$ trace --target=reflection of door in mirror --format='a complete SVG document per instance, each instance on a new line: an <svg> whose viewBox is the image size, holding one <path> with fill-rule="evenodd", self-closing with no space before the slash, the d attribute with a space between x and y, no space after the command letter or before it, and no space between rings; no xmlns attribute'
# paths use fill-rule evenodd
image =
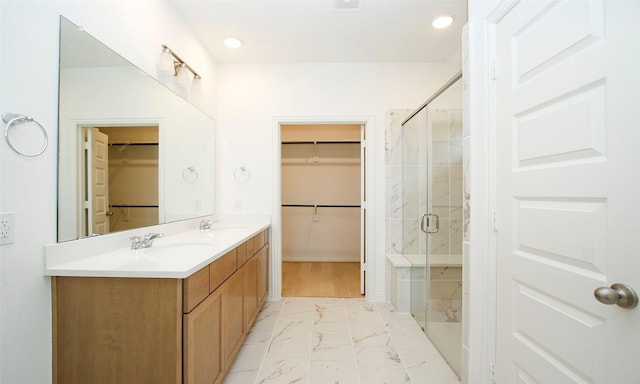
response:
<svg viewBox="0 0 640 384"><path fill-rule="evenodd" d="M94 200L85 202L82 208L85 213L86 223L83 228L91 228L91 232L85 231L84 235L106 233L159 224L159 186L158 125L152 126L101 126L90 131L106 136L108 143L108 150L104 157L108 159L106 166L107 172L102 173L107 177L93 176L83 184L85 188L83 195ZM93 156L87 155L85 168L89 175L98 174L102 171L92 169L100 167L100 161ZM101 185L108 185L107 190L102 193ZM96 207L91 213L83 207ZM106 220L106 226L97 226Z"/></svg>
<svg viewBox="0 0 640 384"><path fill-rule="evenodd" d="M86 195L85 212L90 211L85 216L88 220L85 227L91 229L89 235L109 233L109 220L110 212L108 208L109 199L108 156L108 137L105 133L100 132L98 128L86 128L85 131L87 157L86 171L87 179L85 185L89 186L90 190Z"/></svg>

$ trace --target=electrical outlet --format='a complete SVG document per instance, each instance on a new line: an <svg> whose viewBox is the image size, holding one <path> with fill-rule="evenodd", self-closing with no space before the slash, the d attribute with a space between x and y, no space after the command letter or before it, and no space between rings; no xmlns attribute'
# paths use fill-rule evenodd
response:
<svg viewBox="0 0 640 384"><path fill-rule="evenodd" d="M5 213L0 213L0 245L9 244L14 243L14 239L15 225L14 227L15 219L15 214L12 212L7 212Z"/></svg>

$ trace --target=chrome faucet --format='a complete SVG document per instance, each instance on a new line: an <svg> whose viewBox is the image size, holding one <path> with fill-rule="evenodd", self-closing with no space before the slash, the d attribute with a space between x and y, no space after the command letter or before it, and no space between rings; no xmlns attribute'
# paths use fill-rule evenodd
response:
<svg viewBox="0 0 640 384"><path fill-rule="evenodd" d="M162 233L148 233L143 236L134 236L130 238L131 242L131 249L136 250L136 249L145 248L151 247L155 239L164 236Z"/></svg>
<svg viewBox="0 0 640 384"><path fill-rule="evenodd" d="M205 230L210 229L212 225L212 221L210 220L202 220L199 227L201 231L202 230Z"/></svg>

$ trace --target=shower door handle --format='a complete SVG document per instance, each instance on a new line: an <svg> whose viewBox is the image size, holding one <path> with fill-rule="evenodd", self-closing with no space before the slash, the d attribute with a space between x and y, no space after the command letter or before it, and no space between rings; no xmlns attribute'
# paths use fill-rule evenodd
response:
<svg viewBox="0 0 640 384"><path fill-rule="evenodd" d="M435 233L439 232L439 216L436 214L429 213L425 213L422 217L420 226L422 231L425 233ZM435 229L430 229L431 227L432 217L435 224Z"/></svg>
<svg viewBox="0 0 640 384"><path fill-rule="evenodd" d="M421 219L420 228L424 233L429 233L428 230L428 226L426 227L425 228L425 224L428 220L427 219L428 214L425 213L422 217Z"/></svg>

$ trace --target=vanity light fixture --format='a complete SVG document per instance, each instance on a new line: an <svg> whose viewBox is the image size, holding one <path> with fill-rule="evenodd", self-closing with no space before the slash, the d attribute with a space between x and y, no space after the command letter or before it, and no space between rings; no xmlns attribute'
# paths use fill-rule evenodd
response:
<svg viewBox="0 0 640 384"><path fill-rule="evenodd" d="M162 52L157 66L158 72L169 73L176 76L176 83L179 85L188 89L193 78L197 80L202 79L200 75L174 52L164 44L162 44Z"/></svg>
<svg viewBox="0 0 640 384"><path fill-rule="evenodd" d="M227 47L232 48L237 48L241 47L243 43L240 39L233 37L228 37L224 39L224 43Z"/></svg>
<svg viewBox="0 0 640 384"><path fill-rule="evenodd" d="M181 63L178 68L176 76L176 84L182 88L185 89L189 89L191 84L192 76L190 71L185 63Z"/></svg>
<svg viewBox="0 0 640 384"><path fill-rule="evenodd" d="M442 29L447 27L451 25L454 19L450 16L448 16L444 15L446 16L441 16L433 20L432 25L434 28L438 29Z"/></svg>

